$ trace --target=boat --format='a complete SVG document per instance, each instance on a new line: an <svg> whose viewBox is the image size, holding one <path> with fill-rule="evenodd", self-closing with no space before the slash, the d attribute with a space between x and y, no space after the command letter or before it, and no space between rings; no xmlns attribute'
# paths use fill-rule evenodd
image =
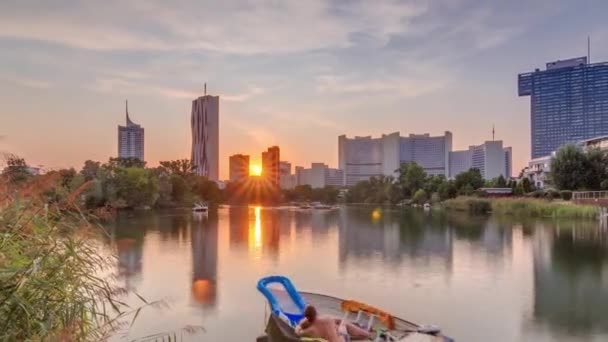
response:
<svg viewBox="0 0 608 342"><path fill-rule="evenodd" d="M265 330L265 334L257 338L257 342L268 342L299 341L303 340L295 332L295 327L303 318L304 308L308 305L313 305L321 315L333 316L357 325L371 331L377 331L376 339L359 340L357 341L390 342L454 342L452 338L445 336L438 327L433 325L423 326L397 317L387 312L362 302L315 293L297 291L289 279L282 276L270 276L259 279L257 288L267 300L271 312L268 318ZM315 338L314 341L324 341Z"/></svg>
<svg viewBox="0 0 608 342"><path fill-rule="evenodd" d="M205 204L201 203L196 203L192 209L193 212L200 212L207 213L208 211L208 206Z"/></svg>

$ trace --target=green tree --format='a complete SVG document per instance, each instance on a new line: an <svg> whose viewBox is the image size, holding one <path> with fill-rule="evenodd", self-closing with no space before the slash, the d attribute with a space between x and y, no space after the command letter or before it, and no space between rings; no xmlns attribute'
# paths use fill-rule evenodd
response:
<svg viewBox="0 0 608 342"><path fill-rule="evenodd" d="M523 194L528 193L535 191L535 188L529 178L525 177L527 178L523 178L520 184L521 185L521 189Z"/></svg>
<svg viewBox="0 0 608 342"><path fill-rule="evenodd" d="M586 177L588 174L586 167L588 164L585 154L580 148L574 145L566 145L558 150L555 156L551 161L551 177L554 184L558 189L565 190L576 190L585 187L586 183Z"/></svg>
<svg viewBox="0 0 608 342"><path fill-rule="evenodd" d="M584 188L591 190L600 190L602 187L602 182L608 178L608 159L605 153L598 149L590 149L585 154L586 160L585 165L584 184Z"/></svg>
<svg viewBox="0 0 608 342"><path fill-rule="evenodd" d="M425 181L427 176L423 168L413 161L412 163L406 163L402 164L398 170L399 175L398 178L398 182L401 187L403 191L403 196L410 196L420 189L425 185Z"/></svg>
<svg viewBox="0 0 608 342"><path fill-rule="evenodd" d="M128 207L153 206L158 198L158 188L157 179L153 176L149 170L137 167L131 167L127 168L118 168L111 182L114 188L115 194L114 202L116 207L124 206Z"/></svg>
<svg viewBox="0 0 608 342"><path fill-rule="evenodd" d="M480 188L484 185L484 181L479 170L475 168L472 168L467 171L459 174L455 177L455 185L459 192L465 194L469 194L476 190Z"/></svg>
<svg viewBox="0 0 608 342"><path fill-rule="evenodd" d="M428 198L428 196L425 190L421 189L420 189L416 191L412 199L412 201L418 204L423 204L427 202Z"/></svg>

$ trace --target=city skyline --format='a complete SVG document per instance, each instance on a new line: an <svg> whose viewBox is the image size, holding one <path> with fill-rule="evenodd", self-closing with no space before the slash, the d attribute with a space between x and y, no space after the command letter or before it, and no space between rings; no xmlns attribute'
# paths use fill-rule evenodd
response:
<svg viewBox="0 0 608 342"><path fill-rule="evenodd" d="M213 6L200 2L185 3L177 9L157 1L141 4L108 1L102 12L97 4L75 3L68 7L42 2L35 6L26 3L0 4L0 44L4 52L0 58L0 113L0 151L18 154L32 164L50 168L81 167L85 159L105 161L117 151L113 128L122 121L116 115L125 96L133 100L132 110L137 113L138 123L146 128L146 160L151 167L163 160L190 158L190 101L201 94L202 84L209 81L213 93L221 96L222 118L219 179L228 179L228 156L238 153L253 155L268 146L277 145L295 166L321 162L335 168L338 164L336 136L375 136L392 131L437 135L448 129L454 134L453 150L460 150L491 139L493 123L496 128L496 138L513 147L513 170L515 174L528 163L530 147L529 99L517 97L517 75L549 61L586 55L587 35L591 36L591 62L608 61L608 32L601 17L608 4L591 0L586 7L569 1L535 2L514 1L504 4L462 0L457 7L446 1L385 2L373 5L358 1L349 5L321 0L280 5L235 3ZM196 13L211 13L213 18L202 23ZM237 20L244 24L237 27L224 25ZM316 30L305 29L313 22ZM41 149L40 136L46 141ZM254 156L252 163L262 163Z"/></svg>

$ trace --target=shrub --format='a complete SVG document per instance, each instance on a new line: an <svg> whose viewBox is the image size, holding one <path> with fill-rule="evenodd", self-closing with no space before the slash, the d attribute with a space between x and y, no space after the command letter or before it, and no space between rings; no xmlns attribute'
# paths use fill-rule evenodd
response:
<svg viewBox="0 0 608 342"><path fill-rule="evenodd" d="M572 199L572 191L568 190L564 190L560 192L560 195L563 200L568 201Z"/></svg>
<svg viewBox="0 0 608 342"><path fill-rule="evenodd" d="M545 198L550 200L560 198L560 194L558 191L551 189L546 191L545 192Z"/></svg>

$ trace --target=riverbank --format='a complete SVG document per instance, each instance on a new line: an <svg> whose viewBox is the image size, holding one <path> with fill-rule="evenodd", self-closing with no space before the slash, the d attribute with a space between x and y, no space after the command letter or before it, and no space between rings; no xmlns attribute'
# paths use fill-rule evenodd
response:
<svg viewBox="0 0 608 342"><path fill-rule="evenodd" d="M598 217L599 211L596 206L578 205L568 201L558 200L550 200L526 198L487 198L465 197L456 197L458 198L448 200L443 203L444 207L449 210L466 211L472 213L492 213L500 215L508 215L538 217L573 218L587 218L592 219Z"/></svg>

